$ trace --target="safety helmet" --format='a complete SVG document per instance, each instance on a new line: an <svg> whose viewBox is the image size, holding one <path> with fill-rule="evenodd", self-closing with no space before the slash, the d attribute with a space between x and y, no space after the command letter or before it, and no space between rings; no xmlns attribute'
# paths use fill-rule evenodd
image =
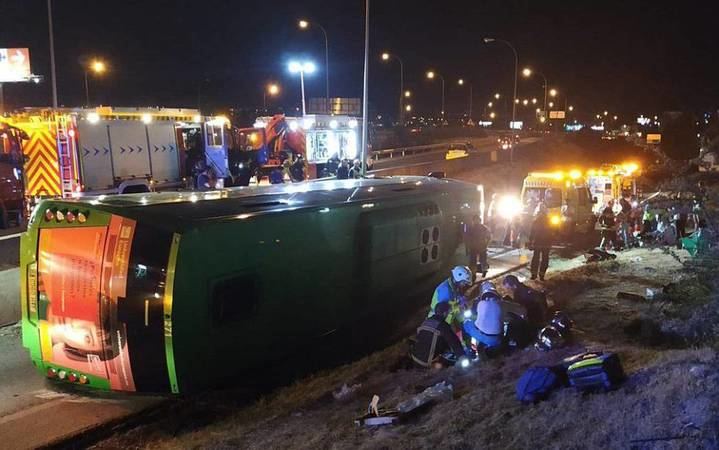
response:
<svg viewBox="0 0 719 450"><path fill-rule="evenodd" d="M466 266L457 266L452 269L451 273L452 279L456 284L471 284L472 278L470 269Z"/></svg>
<svg viewBox="0 0 719 450"><path fill-rule="evenodd" d="M484 281L480 286L480 292L479 296L480 300L486 300L492 298L498 300L501 298L497 291L494 283L490 281Z"/></svg>
<svg viewBox="0 0 719 450"><path fill-rule="evenodd" d="M545 327L538 333L537 340L535 344L535 348L542 351L549 351L558 348L562 347L564 343L564 339L559 331L554 327L555 326L550 325Z"/></svg>
<svg viewBox="0 0 719 450"><path fill-rule="evenodd" d="M561 336L566 336L569 331L573 328L574 323L567 313L560 311L556 311L553 316L550 322L550 325L560 332Z"/></svg>

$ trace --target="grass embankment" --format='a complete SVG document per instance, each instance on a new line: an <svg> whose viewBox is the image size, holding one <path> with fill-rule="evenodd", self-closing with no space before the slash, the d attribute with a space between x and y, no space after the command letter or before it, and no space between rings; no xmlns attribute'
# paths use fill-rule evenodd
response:
<svg viewBox="0 0 719 450"><path fill-rule="evenodd" d="M555 305L570 313L577 325L573 341L564 349L543 353L531 348L475 365L469 369L419 370L406 364L406 344L402 342L354 363L316 375L279 390L209 426L184 428L168 424L137 429L99 444L100 448L145 446L153 448L233 447L246 448L550 448L705 448L719 445L719 359L716 352L717 320L716 283L706 266L688 262L685 252L643 249L624 252L614 261L584 266L581 256L570 261L558 261L544 286ZM514 398L514 384L524 369L533 364L549 364L586 349L604 349L619 353L629 378L617 391L584 396L570 388L561 389L539 405L523 406ZM373 394L379 394L382 405L391 407L443 379L454 385L454 400L438 404L402 425L373 429L356 427L352 420L364 411ZM675 283L663 300L632 301L615 298L620 290L644 295L646 288L661 288L670 283ZM355 390L344 400L334 397L344 384Z"/></svg>

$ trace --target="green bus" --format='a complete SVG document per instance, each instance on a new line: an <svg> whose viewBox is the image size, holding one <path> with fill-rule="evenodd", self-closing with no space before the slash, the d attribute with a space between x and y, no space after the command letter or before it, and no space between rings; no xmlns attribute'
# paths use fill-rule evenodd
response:
<svg viewBox="0 0 719 450"><path fill-rule="evenodd" d="M479 186L452 180L421 177L391 177L359 180L323 180L287 185L233 188L206 192L167 192L43 201L35 210L21 242L22 340L39 372L55 380L107 390L184 394L240 379L243 375L309 352L322 339L340 332L361 340L361 329L381 334L396 326L421 297L428 305L432 290L454 265L463 261L461 226L471 215L482 213Z"/></svg>

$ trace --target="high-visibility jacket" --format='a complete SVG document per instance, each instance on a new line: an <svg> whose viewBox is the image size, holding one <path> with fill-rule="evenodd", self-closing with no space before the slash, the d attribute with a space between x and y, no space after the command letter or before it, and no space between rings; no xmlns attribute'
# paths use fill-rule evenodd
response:
<svg viewBox="0 0 719 450"><path fill-rule="evenodd" d="M449 324L452 324L456 321L461 322L460 316L461 314L461 306L464 301L464 297L458 292L451 278L448 278L438 285L433 294L430 310L428 314L428 318L434 315L436 305L443 302L448 302L450 305L450 311L445 321Z"/></svg>

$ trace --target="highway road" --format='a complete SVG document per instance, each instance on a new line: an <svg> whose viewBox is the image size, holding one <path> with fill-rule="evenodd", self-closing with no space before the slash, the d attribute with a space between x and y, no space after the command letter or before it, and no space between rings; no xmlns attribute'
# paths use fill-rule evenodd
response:
<svg viewBox="0 0 719 450"><path fill-rule="evenodd" d="M0 270L2 270L19 266L19 239L21 230L17 229L10 230L1 230L3 231L0 235Z"/></svg>

